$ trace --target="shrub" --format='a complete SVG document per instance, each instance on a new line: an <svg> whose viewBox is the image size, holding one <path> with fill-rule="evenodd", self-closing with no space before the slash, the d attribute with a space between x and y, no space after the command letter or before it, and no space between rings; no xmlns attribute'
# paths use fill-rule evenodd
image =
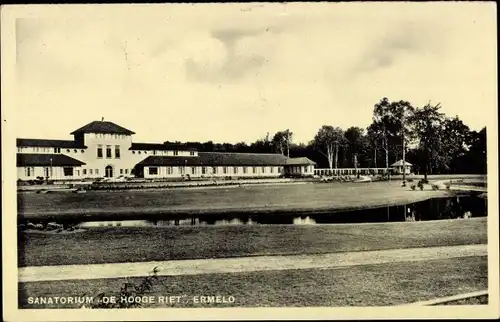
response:
<svg viewBox="0 0 500 322"><path fill-rule="evenodd" d="M446 185L446 189L449 190L450 190L451 185L448 183Z"/></svg>
<svg viewBox="0 0 500 322"><path fill-rule="evenodd" d="M412 186L411 184L411 189L414 190L416 189L416 185L414 183Z"/></svg>
<svg viewBox="0 0 500 322"><path fill-rule="evenodd" d="M435 184L433 184L432 187L433 190L439 190L439 186Z"/></svg>
<svg viewBox="0 0 500 322"><path fill-rule="evenodd" d="M415 180L411 179L406 180L409 182L413 182Z"/></svg>
<svg viewBox="0 0 500 322"><path fill-rule="evenodd" d="M429 183L428 179L423 179L421 180L423 184L428 184Z"/></svg>
<svg viewBox="0 0 500 322"><path fill-rule="evenodd" d="M138 286L134 283L126 282L122 285L118 294L107 294L104 292L99 293L97 296L93 297L93 302L91 303L89 308L137 308L142 306L142 303L136 302L121 301L120 298L139 297L145 296L146 292L151 290L155 282L158 278L157 274L159 271L158 267L155 267L149 274L147 277L146 276ZM105 302L101 299L105 298L109 298L114 295L116 299L116 303Z"/></svg>

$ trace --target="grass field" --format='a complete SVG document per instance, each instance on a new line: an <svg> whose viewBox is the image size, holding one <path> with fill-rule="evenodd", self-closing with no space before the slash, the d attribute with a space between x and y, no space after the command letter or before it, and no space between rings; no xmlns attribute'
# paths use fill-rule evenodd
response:
<svg viewBox="0 0 500 322"><path fill-rule="evenodd" d="M153 296L186 295L179 304L145 304L144 307L202 307L208 304L193 304L192 296L210 296L214 295L233 296L236 301L232 304L212 304L208 306L253 307L349 306L381 306L402 304L487 289L487 257L466 257L462 258L406 263L399 263L361 266L344 269L314 269L242 273L160 277L148 295ZM95 296L100 292L106 292L108 296L114 295L119 298L120 287L126 282L140 284L141 278L84 280L23 283L19 284L20 296L20 308L34 308L53 307L26 304L28 297L43 296ZM71 305L60 305L57 307L71 307Z"/></svg>
<svg viewBox="0 0 500 322"><path fill-rule="evenodd" d="M446 190L432 191L430 186L423 191L413 191L408 187L401 187L401 181L391 182L355 183L319 183L229 187L210 189L182 189L108 192L88 192L84 194L64 193L45 194L25 193L18 193L18 213L20 217L33 219L50 218L83 218L88 219L105 214L120 216L121 218L147 214L160 217L161 215L241 212L250 213L279 213L302 212L334 211L403 204L423 200L434 197L442 197L451 193Z"/></svg>
<svg viewBox="0 0 500 322"><path fill-rule="evenodd" d="M317 225L310 226L290 225L229 226L167 227L105 227L91 228L84 232L68 234L19 233L18 266L33 266L124 262L231 257L261 255L307 254L404 248L434 246L446 246L487 243L487 217L462 220L452 220L363 224Z"/></svg>

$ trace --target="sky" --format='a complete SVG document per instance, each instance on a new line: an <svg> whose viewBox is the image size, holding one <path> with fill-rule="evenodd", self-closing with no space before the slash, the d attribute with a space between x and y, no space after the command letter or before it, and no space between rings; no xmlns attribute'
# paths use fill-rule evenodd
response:
<svg viewBox="0 0 500 322"><path fill-rule="evenodd" d="M251 142L280 130L291 129L294 143L309 142L322 125L367 127L370 123L374 104L384 97L394 100L407 100L416 106L441 103L443 112L450 116L458 115L471 128L478 130L488 123L497 107L496 76L496 9L493 3L353 3L191 4L103 6L46 6L19 16L15 23L15 117L17 137L32 138L71 139L70 132L92 121L103 118L135 131L135 142L192 141Z"/></svg>

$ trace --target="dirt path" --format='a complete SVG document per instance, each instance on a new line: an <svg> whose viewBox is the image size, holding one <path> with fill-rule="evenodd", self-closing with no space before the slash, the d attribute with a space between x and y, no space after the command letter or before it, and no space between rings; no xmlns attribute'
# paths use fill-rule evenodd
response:
<svg viewBox="0 0 500 322"><path fill-rule="evenodd" d="M310 255L280 256L264 256L218 259L182 260L151 262L120 263L104 264L80 265L40 266L19 268L19 282L29 282L66 280L116 278L147 276L150 271L157 267L159 276L189 275L219 273L226 273L260 271L298 269L325 269L342 268L351 266L414 261L421 261L473 256L487 256L487 245L483 244L477 245L469 245L399 249L376 251L350 252Z"/></svg>

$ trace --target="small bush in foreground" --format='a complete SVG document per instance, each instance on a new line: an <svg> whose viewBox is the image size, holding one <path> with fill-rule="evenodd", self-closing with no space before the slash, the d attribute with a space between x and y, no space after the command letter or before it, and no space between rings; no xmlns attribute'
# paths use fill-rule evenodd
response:
<svg viewBox="0 0 500 322"><path fill-rule="evenodd" d="M416 185L414 184L410 186L412 187L411 188L412 190L416 190Z"/></svg>
<svg viewBox="0 0 500 322"><path fill-rule="evenodd" d="M439 186L435 184L433 184L432 187L433 190L439 190Z"/></svg>
<svg viewBox="0 0 500 322"><path fill-rule="evenodd" d="M142 281L138 286L135 283L125 282L122 286L119 292L112 292L108 293L104 292L100 292L97 296L93 297L93 301L88 306L84 306L81 308L89 308L93 309L100 308L138 308L142 306L141 301L136 301L132 299L143 297L147 292L151 290L155 282L158 278L157 274L160 270L156 266ZM115 299L114 301L110 301L111 297Z"/></svg>

